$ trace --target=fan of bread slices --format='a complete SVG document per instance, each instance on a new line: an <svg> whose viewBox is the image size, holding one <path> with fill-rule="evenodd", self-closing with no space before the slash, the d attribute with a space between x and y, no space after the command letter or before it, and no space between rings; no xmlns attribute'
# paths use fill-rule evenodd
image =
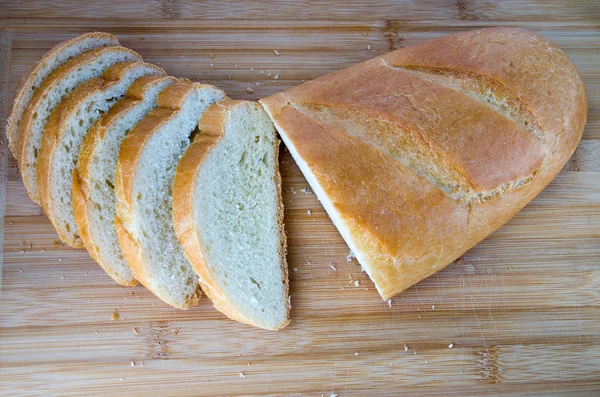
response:
<svg viewBox="0 0 600 397"><path fill-rule="evenodd" d="M558 174L575 150L586 124L587 102L581 77L566 55L552 43L533 32L510 28L492 28L449 35L380 56L255 102L233 100L215 86L169 76L106 33L88 33L56 46L28 71L15 93L7 128L10 150L16 158L31 200L41 205L62 240L71 247L84 247L113 280L128 287L140 283L170 306L186 309L198 303L204 291L217 309L232 319L264 329L277 330L289 324L290 306L277 131L334 223L385 300L443 268L514 216Z"/></svg>
<svg viewBox="0 0 600 397"><path fill-rule="evenodd" d="M7 130L10 150L16 158L28 193L33 201L40 204L62 241L75 248L85 247L95 261L119 284L132 287L140 283L169 305L185 310L198 303L203 291L212 299L216 308L234 320L266 329L279 330L289 323L290 307L281 186L278 162L279 143L273 123L258 103L232 100L214 86L168 76L161 68L144 62L139 54L121 46L115 37L106 33L88 33L57 45L27 72L14 95Z"/></svg>

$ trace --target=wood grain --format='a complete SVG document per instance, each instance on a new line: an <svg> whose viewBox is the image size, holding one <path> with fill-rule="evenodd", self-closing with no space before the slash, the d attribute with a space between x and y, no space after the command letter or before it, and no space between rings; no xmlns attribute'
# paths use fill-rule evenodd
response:
<svg viewBox="0 0 600 397"><path fill-rule="evenodd" d="M3 264L0 285L0 396L168 395L175 396L263 395L270 396L369 396L388 395L417 396L600 396L600 68L600 4L596 1L403 1L311 2L307 0L274 2L161 0L119 2L111 0L89 2L63 1L3 1L0 7L0 114L5 119L9 95L29 66L56 43L89 30L103 30L116 34L122 43L174 75L213 83L237 99L257 99L394 49L457 31L502 25L529 28L551 39L569 55L583 76L589 100L588 123L580 146L561 174L521 213L450 266L393 299L390 306L379 298L372 283L353 258L347 259L349 251L286 150L281 155L292 304L292 324L277 334L234 323L212 308L207 298L187 312L168 307L142 287L128 288L117 285L82 251L64 247L40 208L28 199L14 159L7 154L4 132L0 131L0 205ZM110 321L116 309L120 319Z"/></svg>

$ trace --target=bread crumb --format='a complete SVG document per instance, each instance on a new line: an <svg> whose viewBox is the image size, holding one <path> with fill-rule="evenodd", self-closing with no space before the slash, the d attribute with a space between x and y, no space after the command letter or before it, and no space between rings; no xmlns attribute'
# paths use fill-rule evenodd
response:
<svg viewBox="0 0 600 397"><path fill-rule="evenodd" d="M26 241L22 241L21 244L22 247L26 246Z"/></svg>
<svg viewBox="0 0 600 397"><path fill-rule="evenodd" d="M333 271L337 271L337 268L335 266L331 265L330 267Z"/></svg>
<svg viewBox="0 0 600 397"><path fill-rule="evenodd" d="M351 262L353 257L354 259L355 257L354 253L350 250L349 254L346 258L348 262Z"/></svg>
<svg viewBox="0 0 600 397"><path fill-rule="evenodd" d="M64 275L60 275L60 278L64 280L65 279Z"/></svg>
<svg viewBox="0 0 600 397"><path fill-rule="evenodd" d="M274 51L273 49L274 54L277 56L281 55L280 54L280 52L279 51L275 49Z"/></svg>
<svg viewBox="0 0 600 397"><path fill-rule="evenodd" d="M59 258L59 262L62 262L63 259L61 258Z"/></svg>
<svg viewBox="0 0 600 397"><path fill-rule="evenodd" d="M293 268L293 271L296 272L298 271L298 268Z"/></svg>
<svg viewBox="0 0 600 397"><path fill-rule="evenodd" d="M21 249L20 254L24 254L25 252L26 251L22 250Z"/></svg>
<svg viewBox="0 0 600 397"><path fill-rule="evenodd" d="M250 88L252 87L248 87L247 86L246 91L251 94L254 93L254 89Z"/></svg>
<svg viewBox="0 0 600 397"><path fill-rule="evenodd" d="M307 260L305 264L307 266L311 266L311 262Z"/></svg>
<svg viewBox="0 0 600 397"><path fill-rule="evenodd" d="M65 247L66 245L67 244L59 240L55 240L53 243L54 247Z"/></svg>
<svg viewBox="0 0 600 397"><path fill-rule="evenodd" d="M239 376L241 378L245 378L246 376L242 373L240 371Z"/></svg>
<svg viewBox="0 0 600 397"><path fill-rule="evenodd" d="M302 193L309 195L307 194L312 194L312 190L311 192L308 188L304 188L300 189Z"/></svg>
<svg viewBox="0 0 600 397"><path fill-rule="evenodd" d="M120 378L120 381L123 382L124 380L124 378Z"/></svg>
<svg viewBox="0 0 600 397"><path fill-rule="evenodd" d="M278 80L279 78L279 74L276 74L274 77L275 80Z"/></svg>
<svg viewBox="0 0 600 397"><path fill-rule="evenodd" d="M230 73L228 76L228 80L232 80L232 76Z"/></svg>
<svg viewBox="0 0 600 397"><path fill-rule="evenodd" d="M330 397L338 397L338 394L331 394Z"/></svg>
<svg viewBox="0 0 600 397"><path fill-rule="evenodd" d="M131 360L130 366L135 367L135 363L132 361Z"/></svg>
<svg viewBox="0 0 600 397"><path fill-rule="evenodd" d="M270 71L267 75L267 77L270 77L272 74Z"/></svg>
<svg viewBox="0 0 600 397"><path fill-rule="evenodd" d="M120 315L119 317L118 309L115 309L112 314L111 317L111 321L115 321L119 319Z"/></svg>
<svg viewBox="0 0 600 397"><path fill-rule="evenodd" d="M98 335L98 331L94 331L96 335L97 333Z"/></svg>
<svg viewBox="0 0 600 397"><path fill-rule="evenodd" d="M389 307L391 308L392 306L392 299L389 299L387 302Z"/></svg>
<svg viewBox="0 0 600 397"><path fill-rule="evenodd" d="M435 310L435 305L432 305L432 310Z"/></svg>
<svg viewBox="0 0 600 397"><path fill-rule="evenodd" d="M408 345L406 344L404 344L404 350L406 353L409 349Z"/></svg>
<svg viewBox="0 0 600 397"><path fill-rule="evenodd" d="M176 327L174 330L173 328L173 333L174 335L178 335L179 331L178 327L177 329Z"/></svg>
<svg viewBox="0 0 600 397"><path fill-rule="evenodd" d="M370 43L367 47L367 50L371 50L371 46Z"/></svg>
<svg viewBox="0 0 600 397"><path fill-rule="evenodd" d="M359 279L358 281L357 279L354 283L355 287L359 287L360 285Z"/></svg>
<svg viewBox="0 0 600 397"><path fill-rule="evenodd" d="M448 348L452 349L454 347L453 343L450 343L448 346Z"/></svg>
<svg viewBox="0 0 600 397"><path fill-rule="evenodd" d="M211 63L209 65L211 68L215 66L213 65L215 64Z"/></svg>
<svg viewBox="0 0 600 397"><path fill-rule="evenodd" d="M360 354L357 352L356 351L354 355L357 356Z"/></svg>
<svg viewBox="0 0 600 397"><path fill-rule="evenodd" d="M40 252L44 253L45 251L45 250L43 247Z"/></svg>
<svg viewBox="0 0 600 397"><path fill-rule="evenodd" d="M12 221L9 222L10 225L14 225L14 222Z"/></svg>
<svg viewBox="0 0 600 397"><path fill-rule="evenodd" d="M363 35L364 37L368 37L368 36L367 32L363 31Z"/></svg>
<svg viewBox="0 0 600 397"><path fill-rule="evenodd" d="M211 53L210 55L209 53L209 58L214 59L215 58L215 54Z"/></svg>
<svg viewBox="0 0 600 397"><path fill-rule="evenodd" d="M307 210L307 215L311 215L311 213L312 215L311 210Z"/></svg>
<svg viewBox="0 0 600 397"><path fill-rule="evenodd" d="M132 328L134 334L137 335L141 334L140 333L138 329L134 327L133 330Z"/></svg>
<svg viewBox="0 0 600 397"><path fill-rule="evenodd" d="M290 187L289 190L292 194L296 195L297 193L293 187Z"/></svg>

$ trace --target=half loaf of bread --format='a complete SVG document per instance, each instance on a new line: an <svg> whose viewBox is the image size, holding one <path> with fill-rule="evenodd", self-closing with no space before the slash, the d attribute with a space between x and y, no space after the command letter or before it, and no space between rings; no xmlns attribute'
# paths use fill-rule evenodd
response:
<svg viewBox="0 0 600 397"><path fill-rule="evenodd" d="M165 302L175 307L185 309L197 303L201 293L196 275L191 267L175 234L172 221L172 188L177 164L197 130L198 123L202 115L209 106L225 97L223 92L210 85L187 82L179 82L169 86L159 94L157 101L158 106L136 125L123 141L120 149L115 180L115 189L117 201L115 225L123 255L138 281Z"/></svg>
<svg viewBox="0 0 600 397"><path fill-rule="evenodd" d="M101 77L89 80L70 93L52 113L44 131L37 167L37 182L41 204L46 214L58 232L61 240L73 247L83 247L73 212L72 197L72 177L77 161L81 144L88 131L99 117L108 111L110 107L123 97L131 84L140 77L149 75L154 76L165 74L163 70L153 65L140 62L126 62L116 64L108 68Z"/></svg>
<svg viewBox="0 0 600 397"><path fill-rule="evenodd" d="M583 84L577 70L561 50L541 36L525 30L509 28L493 28L454 34L395 51L261 100L294 158L331 218L384 299L389 298L444 267L506 222L539 193L558 173L573 153L581 137L586 120L587 103Z"/></svg>
<svg viewBox="0 0 600 397"><path fill-rule="evenodd" d="M141 57L133 51L120 46L100 48L87 52L67 62L50 74L36 91L25 111L19 124L17 159L24 183L32 200L39 204L39 197L36 180L37 165L43 133L51 113L61 102L64 97L71 91L87 80L101 76L104 71L113 64L121 62L141 61Z"/></svg>
<svg viewBox="0 0 600 397"><path fill-rule="evenodd" d="M116 38L108 33L94 32L84 34L59 44L44 54L40 60L31 66L20 82L13 97L7 125L7 134L9 142L9 147L14 156L17 157L17 139L20 121L36 90L49 75L56 69L61 66L69 60L91 50L102 47L118 46L119 44Z"/></svg>
<svg viewBox="0 0 600 397"><path fill-rule="evenodd" d="M197 273L204 292L211 298L216 308L232 319L262 328L275 330L285 327L289 322L288 272L285 257L285 238L278 157L279 142L272 122L258 103L226 99L210 107L200 121L198 134L179 162L173 188L173 221L175 230L188 258Z"/></svg>
<svg viewBox="0 0 600 397"><path fill-rule="evenodd" d="M136 80L129 88L125 97L109 109L94 125L87 134L82 144L77 167L74 172L72 194L74 216L82 242L94 260L118 283L129 286L136 285L137 281L126 263L119 245L114 225L116 200L114 190L114 179L119 150L122 141L128 132L155 107L158 94L165 88L176 81L173 77L145 76Z"/></svg>

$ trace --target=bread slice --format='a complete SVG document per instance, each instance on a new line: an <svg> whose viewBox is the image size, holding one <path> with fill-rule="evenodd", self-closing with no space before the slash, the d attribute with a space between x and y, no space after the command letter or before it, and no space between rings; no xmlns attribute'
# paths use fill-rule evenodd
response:
<svg viewBox="0 0 600 397"><path fill-rule="evenodd" d="M506 222L539 193L558 173L573 153L582 135L586 120L587 104L584 87L576 68L554 44L533 32L510 28L492 28L449 35L395 51L261 100L298 165L354 254L373 281L383 299L388 299L446 266Z"/></svg>
<svg viewBox="0 0 600 397"><path fill-rule="evenodd" d="M281 181L278 164L279 141L276 137L273 123L258 103L244 101L224 100L210 107L200 120L200 132L179 162L173 188L173 221L175 230L188 258L199 277L203 290L212 300L216 308L232 319L262 328L276 330L285 327L289 322L288 272L285 257L286 240L283 223L283 208L281 196Z"/></svg>
<svg viewBox="0 0 600 397"><path fill-rule="evenodd" d="M72 178L83 139L96 120L109 110L111 106L124 96L130 85L138 78L149 75L154 76L164 75L164 71L153 65L140 62L116 63L103 73L103 77L89 80L67 95L50 116L44 132L37 167L37 182L41 205L63 241L73 247L83 247L73 212L72 199Z"/></svg>
<svg viewBox="0 0 600 397"><path fill-rule="evenodd" d="M71 59L91 50L102 47L117 46L120 44L115 37L107 33L94 32L84 34L59 44L46 53L39 61L32 65L22 79L14 94L9 115L7 127L7 134L9 142L9 147L13 155L17 156L17 138L19 130L19 123L36 90L49 75L56 69Z"/></svg>
<svg viewBox="0 0 600 397"><path fill-rule="evenodd" d="M36 91L24 113L19 125L17 159L24 183L32 200L39 204L39 197L36 180L36 169L43 132L48 121L50 114L68 93L87 80L100 76L107 68L116 63L134 61L141 61L141 57L136 53L123 47L106 47L86 52L82 55L67 62L53 72L48 77Z"/></svg>
<svg viewBox="0 0 600 397"><path fill-rule="evenodd" d="M184 309L197 303L201 293L197 277L186 258L173 230L171 193L177 163L190 143L190 139L197 130L198 121L208 106L225 97L223 92L209 85L187 82L179 82L168 87L160 93L157 102L159 107L153 110L135 126L123 141L120 149L115 180L115 191L117 199L115 225L123 255L138 281L169 305Z"/></svg>
<svg viewBox="0 0 600 397"><path fill-rule="evenodd" d="M122 140L131 129L155 107L159 92L177 80L171 77L145 76L135 81L129 88L125 98L116 103L97 121L87 134L81 146L78 163L73 175L72 195L74 215L82 242L92 257L114 280L123 285L132 286L138 283L125 261L119 245L114 223L116 200L114 190L114 179L118 155Z"/></svg>

